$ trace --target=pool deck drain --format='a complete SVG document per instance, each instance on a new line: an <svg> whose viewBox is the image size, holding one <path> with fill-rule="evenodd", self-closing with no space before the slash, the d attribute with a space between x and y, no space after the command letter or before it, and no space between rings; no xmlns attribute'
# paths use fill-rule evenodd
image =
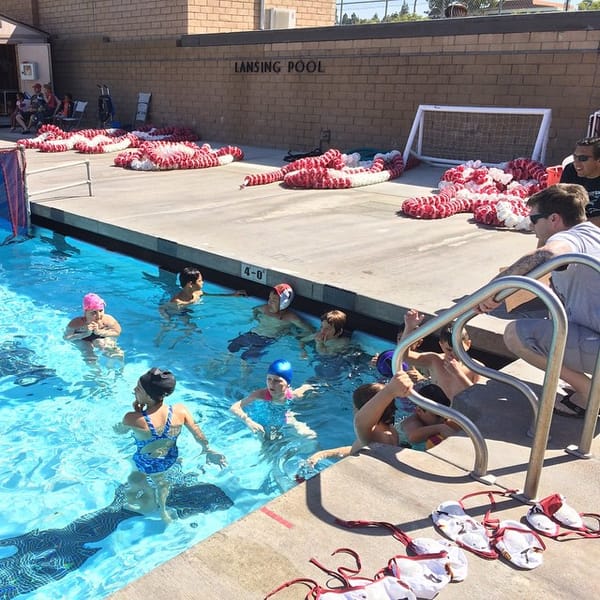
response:
<svg viewBox="0 0 600 600"><path fill-rule="evenodd" d="M84 187L32 196L32 214L177 257L183 260L239 277L243 262L266 269L268 286L285 278L306 298L372 316L394 324L401 322L404 308L414 307L433 315L481 287L504 266L535 246L533 235L478 226L464 213L439 221L421 221L395 216L404 198L431 194L443 170L420 165L395 181L351 190L289 190L277 184L240 189L244 176L281 166L284 150L244 147L245 161L207 170L142 173L112 167L113 155L46 154L27 150L28 171L89 157L94 181L94 197L87 197ZM461 436L449 439L430 453L376 447L344 460L268 504L268 511L257 510L112 595L115 600L136 599L151 596L178 598L259 599L286 580L307 575L324 583L327 577L307 562L313 555L326 565L335 563L330 555L337 547L353 547L363 559L363 573L372 574L403 548L385 533L374 530L345 531L334 524L334 518L385 520L399 525L413 537L434 535L428 514L442 502L486 487L468 477L475 457L470 439ZM596 593L600 539L559 543L549 539L543 565L535 571L517 571L501 560L489 561L469 555L469 578L442 590L442 598L584 598ZM526 436L530 415L525 399L490 382L476 387L464 407L481 427L490 447L490 471L504 488L523 488L531 440ZM540 484L539 498L560 491L578 511L599 512L600 466L598 429L589 460L576 460L562 449L578 440L582 421L555 417ZM503 322L483 315L470 323L475 343L494 351L500 350ZM29 177L31 192L82 178L75 172L55 171ZM497 508L500 518L521 518L526 506L502 500ZM524 380L539 384L543 374L516 363L510 367ZM307 589L294 586L275 597L304 598ZM0 129L1 146L9 146L18 136ZM486 509L474 499L472 515L482 517Z"/></svg>

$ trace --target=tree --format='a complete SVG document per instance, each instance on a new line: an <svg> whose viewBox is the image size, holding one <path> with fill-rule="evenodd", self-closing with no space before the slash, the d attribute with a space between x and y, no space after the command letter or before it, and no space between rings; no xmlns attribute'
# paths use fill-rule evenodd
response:
<svg viewBox="0 0 600 600"><path fill-rule="evenodd" d="M459 1L467 7L469 16L480 15L486 10L494 7L498 5L498 0L461 0ZM430 14L444 15L444 12L447 6L458 0L428 0Z"/></svg>

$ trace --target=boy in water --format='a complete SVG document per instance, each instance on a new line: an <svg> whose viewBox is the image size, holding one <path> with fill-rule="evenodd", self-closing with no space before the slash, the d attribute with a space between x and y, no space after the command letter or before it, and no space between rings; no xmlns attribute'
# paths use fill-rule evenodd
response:
<svg viewBox="0 0 600 600"><path fill-rule="evenodd" d="M257 358L264 354L267 346L273 343L278 338L295 331L305 334L314 332L313 328L298 315L289 308L294 298L294 292L291 286L285 282L272 287L269 295L268 302L253 309L253 318L259 322L252 330L242 334L229 342L228 351L234 353L245 347L241 355L241 359Z"/></svg>
<svg viewBox="0 0 600 600"><path fill-rule="evenodd" d="M182 289L170 299L170 303L178 306L186 306L197 303L202 296L247 296L246 290L237 290L231 293L208 293L203 291L203 278L199 269L195 267L186 267L179 273L179 282Z"/></svg>
<svg viewBox="0 0 600 600"><path fill-rule="evenodd" d="M429 374L431 383L438 385L443 391L447 397L451 401L459 394L479 381L479 375L468 368L456 358L452 348L452 328L450 324L440 331L439 342L442 353L428 352L418 352L409 348L405 356L408 363L415 366L420 370L426 370ZM404 338L417 329L425 317L416 310L412 309L405 314L405 327L402 338ZM464 329L462 335L463 348L467 351L471 348L471 340Z"/></svg>
<svg viewBox="0 0 600 600"><path fill-rule="evenodd" d="M319 330L315 333L302 339L302 343L314 341L316 352L321 355L339 354L344 352L347 349L350 342L350 335L344 330L347 320L347 316L342 310L330 310L320 316L321 325Z"/></svg>

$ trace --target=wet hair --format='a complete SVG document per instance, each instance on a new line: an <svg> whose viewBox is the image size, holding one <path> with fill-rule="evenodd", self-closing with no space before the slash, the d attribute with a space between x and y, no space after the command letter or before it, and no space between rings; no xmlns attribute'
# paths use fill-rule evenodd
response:
<svg viewBox="0 0 600 600"><path fill-rule="evenodd" d="M442 328L439 332L439 342L446 342L451 349L453 346L452 340L453 328L453 323L449 323ZM463 328L461 336L462 341L468 343L471 341L466 329Z"/></svg>
<svg viewBox="0 0 600 600"><path fill-rule="evenodd" d="M353 393L353 404L355 409L358 410L361 408L379 392L386 386L382 383L376 382L360 385ZM383 412L379 422L389 425L393 424L395 416L395 402L393 399Z"/></svg>
<svg viewBox="0 0 600 600"><path fill-rule="evenodd" d="M325 321L334 327L335 333L338 334L343 331L346 324L347 319L347 315L343 311L339 310L331 310L319 316L321 321Z"/></svg>
<svg viewBox="0 0 600 600"><path fill-rule="evenodd" d="M581 139L576 142L576 146L591 147L594 159L600 159L600 137L596 136L594 137L588 137Z"/></svg>
<svg viewBox="0 0 600 600"><path fill-rule="evenodd" d="M589 197L587 192L583 186L576 184L559 183L548 187L530 196L527 202L527 206L531 208L535 207L540 214L549 215L556 213L560 215L564 223L567 227L572 227L578 224L586 221L585 207L589 202Z"/></svg>
<svg viewBox="0 0 600 600"><path fill-rule="evenodd" d="M169 371L160 369L156 367L152 368L139 378L139 383L144 390L151 398L157 402L162 402L163 398L169 395L174 391L176 383L175 376Z"/></svg>
<svg viewBox="0 0 600 600"><path fill-rule="evenodd" d="M419 388L417 392L421 395L439 404L447 407L451 407L451 400L447 396L440 386L433 384L428 384Z"/></svg>
<svg viewBox="0 0 600 600"><path fill-rule="evenodd" d="M179 279L180 287L183 288L189 283L194 283L198 278L201 274L200 270L196 267L186 267L179 273Z"/></svg>

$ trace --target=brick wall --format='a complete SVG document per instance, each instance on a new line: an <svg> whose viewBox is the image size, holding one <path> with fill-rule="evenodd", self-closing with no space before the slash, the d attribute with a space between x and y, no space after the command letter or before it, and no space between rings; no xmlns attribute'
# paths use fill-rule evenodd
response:
<svg viewBox="0 0 600 600"><path fill-rule="evenodd" d="M224 143L261 145L298 150L312 150L318 143L320 128L331 129L331 146L343 149L361 147L404 148L418 104L488 105L552 108L553 116L547 162L555 163L572 150L573 141L586 132L588 114L600 107L600 75L598 71L600 13L572 13L557 21L571 28L556 31L557 15L531 15L468 20L395 25L340 27L304 30L311 41L303 40L303 30L221 35L190 36L178 45L175 39L137 41L57 40L53 45L55 81L58 91L68 91L95 104L97 81L109 83L121 122L131 122L135 99L139 91L152 91L151 117L154 123L194 126L204 137ZM272 70L277 60L281 71Z"/></svg>
<svg viewBox="0 0 600 600"><path fill-rule="evenodd" d="M3 0L0 12L9 17L37 27L55 36L71 38L84 38L94 35L116 39L129 39L153 37L168 37L191 34L217 33L258 30L260 25L259 0L158 0L80 0L61 4L53 0ZM296 8L296 27L333 26L335 17L335 0L275 0L270 3L265 3L265 7ZM37 7L37 18L32 12L32 6Z"/></svg>
<svg viewBox="0 0 600 600"><path fill-rule="evenodd" d="M34 4L34 0L3 0L0 4L0 14L4 15L12 19L33 27L40 27L34 20L34 17L32 5Z"/></svg>

